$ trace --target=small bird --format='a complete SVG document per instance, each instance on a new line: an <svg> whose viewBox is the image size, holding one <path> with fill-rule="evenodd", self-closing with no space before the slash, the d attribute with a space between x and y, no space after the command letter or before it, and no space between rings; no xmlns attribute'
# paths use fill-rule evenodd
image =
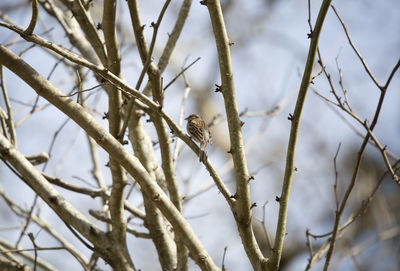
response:
<svg viewBox="0 0 400 271"><path fill-rule="evenodd" d="M197 114L192 114L186 118L187 122L187 126L186 127L187 131L191 138L200 143L200 152L199 154L200 162L205 162L207 156L205 150L208 142L211 146L212 144L212 139L211 132L209 128L202 118Z"/></svg>

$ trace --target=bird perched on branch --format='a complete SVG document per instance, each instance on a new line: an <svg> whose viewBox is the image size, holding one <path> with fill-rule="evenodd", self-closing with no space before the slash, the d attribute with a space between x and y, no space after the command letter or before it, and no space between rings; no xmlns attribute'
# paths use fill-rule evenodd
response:
<svg viewBox="0 0 400 271"><path fill-rule="evenodd" d="M200 143L200 155L199 153L200 162L205 162L207 158L206 153L206 149L207 143L211 145L212 145L212 139L211 132L209 128L202 118L197 114L192 114L186 118L187 122L187 126L186 127L187 131L191 138Z"/></svg>

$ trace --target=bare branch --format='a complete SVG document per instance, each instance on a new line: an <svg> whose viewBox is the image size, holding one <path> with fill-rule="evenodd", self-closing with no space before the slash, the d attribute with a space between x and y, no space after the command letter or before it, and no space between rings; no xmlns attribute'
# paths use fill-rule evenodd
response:
<svg viewBox="0 0 400 271"><path fill-rule="evenodd" d="M32 15L30 23L28 27L24 32L25 34L30 35L32 34L36 25L38 17L39 7L38 9L38 4L37 0L32 0ZM36 271L36 264L35 266L35 271Z"/></svg>
<svg viewBox="0 0 400 271"><path fill-rule="evenodd" d="M8 96L7 90L5 85L3 67L1 64L0 69L0 83L2 90L4 100L6 108L7 113L7 117L6 120L9 131L11 137L11 141L17 148L17 140L16 136L15 127L13 119L13 114L11 108L10 102Z"/></svg>
<svg viewBox="0 0 400 271"><path fill-rule="evenodd" d="M311 32L310 37L311 38L307 60L303 75L295 108L293 115L290 115L291 127L290 136L288 145L285 172L281 196L279 198L280 207L276 234L272 256L268 265L274 270L278 270L283 247L283 244L286 233L286 227L288 204L290 191L294 170L294 160L297 140L301 115L310 81L318 46L319 38L325 18L331 2L330 0L324 0L321 5L314 30L310 29Z"/></svg>

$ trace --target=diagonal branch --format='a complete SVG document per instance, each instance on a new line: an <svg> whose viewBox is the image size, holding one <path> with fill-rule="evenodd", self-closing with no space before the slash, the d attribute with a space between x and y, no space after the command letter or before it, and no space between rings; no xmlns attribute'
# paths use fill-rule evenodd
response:
<svg viewBox="0 0 400 271"><path fill-rule="evenodd" d="M382 89L382 87L377 80L369 68L367 64L364 59L360 53L357 49L355 45L352 41L346 26L345 25L338 13L336 9L332 4L331 6L333 10L340 22L344 30L349 43L352 48L362 63L363 66L366 71L376 86L380 89Z"/></svg>

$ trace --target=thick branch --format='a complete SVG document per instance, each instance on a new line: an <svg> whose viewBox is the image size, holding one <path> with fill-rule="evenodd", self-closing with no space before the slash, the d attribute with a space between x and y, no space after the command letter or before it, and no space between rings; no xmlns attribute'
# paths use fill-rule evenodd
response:
<svg viewBox="0 0 400 271"><path fill-rule="evenodd" d="M133 265L133 264L130 258L126 242L126 219L124 215L124 189L127 183L128 183L122 167L121 165L110 156L110 160L109 164L112 175L112 187L110 201L109 205L112 225L112 234L121 250L124 254L128 262L129 260L129 265ZM119 77L121 77L120 72L120 54L119 50L115 24L116 16L116 0L105 0L103 10L103 30L107 52L107 67L109 68L110 72ZM109 125L109 132L117 139L120 127L121 120L120 115L120 109L122 102L121 93L115 86L109 85L106 88L108 95L108 112L107 116Z"/></svg>
<svg viewBox="0 0 400 271"><path fill-rule="evenodd" d="M39 0L42 6L47 13L55 18L63 29L71 44L87 59L94 63L99 64L100 60L92 46L82 32L79 24L74 18L73 13L69 10L62 10L55 5L52 0Z"/></svg>
<svg viewBox="0 0 400 271"><path fill-rule="evenodd" d="M138 49L143 65L143 71L135 88L139 88L140 84L145 72L147 72L150 80L156 92L153 92L153 97L158 97L157 102L162 105L162 99L161 78L157 68L152 62L151 56L154 49L158 31L161 21L170 1L166 1L160 13L156 23L152 25L154 31L149 49L148 47L143 32L144 27L141 22L138 2L134 0L128 2L132 24ZM153 147L151 141L147 140L148 136L142 128L140 117L134 106L136 102L132 98L127 107L127 111L123 128L121 134L125 132L125 126L129 125L130 129L130 136L139 139L143 143L131 141L134 145L135 153L150 173L156 174L159 167L153 152ZM152 114L152 118L157 132L161 153L163 174L162 179L155 177L163 187L167 187L172 201L179 211L181 211L181 203L177 187L177 183L174 172L172 167L169 137L168 131L164 122L159 114ZM166 231L166 227L163 226L164 220L157 210L153 210L152 202L145 197L145 201L146 213L150 212L154 219L149 218L149 229L153 232L152 235L163 269L171 269L176 268L176 250L172 250L170 233ZM178 254L184 248L181 238L177 238Z"/></svg>
<svg viewBox="0 0 400 271"><path fill-rule="evenodd" d="M171 234L167 229L166 222L160 211L156 207L151 198L150 198L144 193L143 198L146 211L146 225L150 232L150 235L156 248L161 266L165 270L173 270L176 266L176 255ZM142 110L132 110L128 126L129 128L129 137L136 156L140 161L149 173L156 181L165 192L165 177L159 165L156 157L151 139L145 131L141 120Z"/></svg>
<svg viewBox="0 0 400 271"><path fill-rule="evenodd" d="M175 24L172 31L169 35L168 41L167 42L165 46L159 61L158 65L157 65L161 73L161 75L167 66L170 58L175 47L177 41L181 33L189 13L192 1L193 0L184 0L179 11Z"/></svg>
<svg viewBox="0 0 400 271"><path fill-rule="evenodd" d="M272 256L268 264L272 270L278 270L283 248L284 239L286 235L286 230L287 216L289 197L293 175L295 169L294 164L296 146L301 116L309 84L310 84L312 70L314 65L320 35L323 23L329 7L331 0L324 0L322 3L313 32L310 35L311 40L307 60L304 71L294 112L290 117L291 123L291 128L287 152L285 171L281 195L279 201L280 206L273 252Z"/></svg>
<svg viewBox="0 0 400 271"><path fill-rule="evenodd" d="M249 182L250 178L247 167L241 128L242 124L240 119L236 101L230 53L230 43L227 34L219 0L205 1L209 11L217 47L222 85L221 89L223 95L227 117L231 147L230 152L232 155L234 166L234 170L236 182L236 196L237 200L233 210L240 235L246 252L255 270L258 270L262 264L266 262L256 241L251 225L251 206Z"/></svg>

